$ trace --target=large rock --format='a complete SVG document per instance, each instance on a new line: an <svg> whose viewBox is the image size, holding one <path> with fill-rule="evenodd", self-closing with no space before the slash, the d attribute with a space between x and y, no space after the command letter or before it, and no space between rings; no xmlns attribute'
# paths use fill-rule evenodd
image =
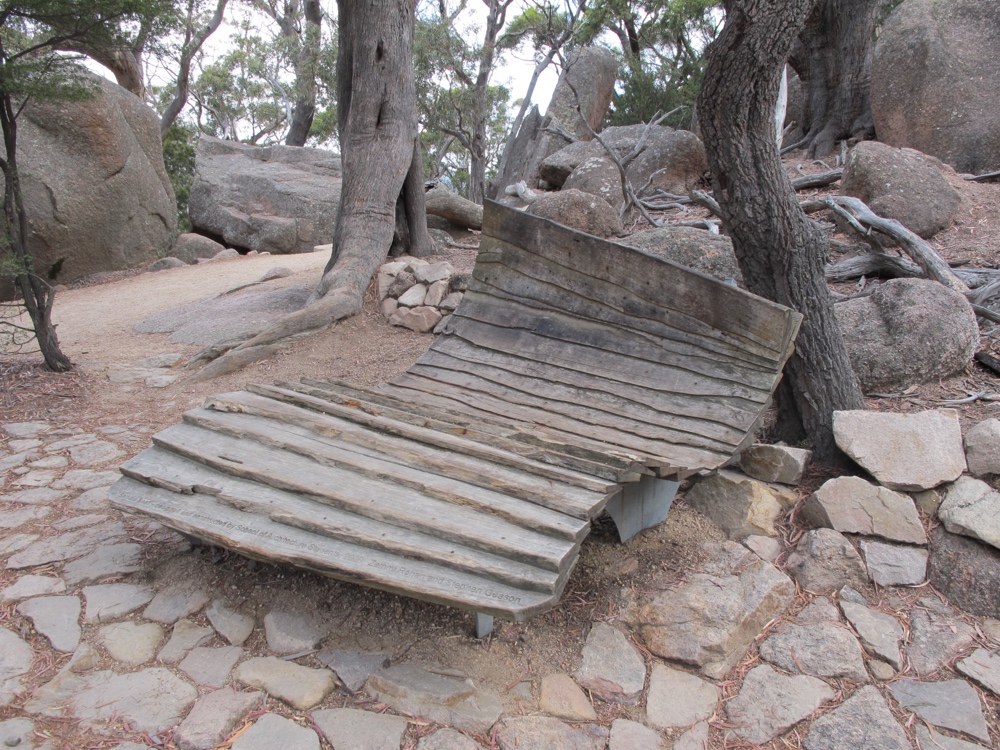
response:
<svg viewBox="0 0 1000 750"><path fill-rule="evenodd" d="M981 476L1000 473L1000 419L990 418L979 422L967 431L964 440L968 471L975 476Z"/></svg>
<svg viewBox="0 0 1000 750"><path fill-rule="evenodd" d="M693 508L709 518L727 533L728 538L740 541L751 535L777 537L779 533L774 524L782 512L796 502L795 495L780 493L763 483L735 472L723 470L712 476L699 480L685 495L686 502Z"/></svg>
<svg viewBox="0 0 1000 750"><path fill-rule="evenodd" d="M189 214L194 227L205 233L223 238L228 245L275 254L312 252L315 246L329 242L333 235L341 188L341 160L337 154L317 149L280 146L260 147L202 136L196 152L196 170L189 200Z"/></svg>
<svg viewBox="0 0 1000 750"><path fill-rule="evenodd" d="M839 532L824 527L807 532L802 537L787 561L786 569L795 579L801 588L816 593L831 591L845 585L860 587L868 582L868 575L860 556L848 540Z"/></svg>
<svg viewBox="0 0 1000 750"><path fill-rule="evenodd" d="M182 261L187 264L195 264L199 258L207 259L212 258L225 250L225 246L208 237L194 233L185 233L179 235L174 242L170 252L173 257Z"/></svg>
<svg viewBox="0 0 1000 750"><path fill-rule="evenodd" d="M948 531L977 539L1000 549L1000 495L989 485L983 481L963 476L949 487L945 498L938 510L938 516Z"/></svg>
<svg viewBox="0 0 1000 750"><path fill-rule="evenodd" d="M842 194L859 198L880 216L898 221L921 237L928 238L951 226L959 210L961 197L945 178L943 171L946 167L937 159L911 149L899 149L874 141L866 141L858 144L851 151L845 164L841 186Z"/></svg>
<svg viewBox="0 0 1000 750"><path fill-rule="evenodd" d="M56 280L64 284L91 274L147 265L169 251L176 226L177 211L173 190L164 167L157 114L133 94L103 78L91 77L98 89L96 98L81 102L31 104L19 120L18 157L29 227L29 240L37 268L43 275L61 258L65 258Z"/></svg>
<svg viewBox="0 0 1000 750"><path fill-rule="evenodd" d="M966 468L960 425L957 412L951 409L939 409L910 414L863 411L834 411L834 435L837 446L886 487L900 491L919 491L929 489L958 478Z"/></svg>
<svg viewBox="0 0 1000 750"><path fill-rule="evenodd" d="M761 744L766 743L810 715L821 705L834 697L833 690L822 681L814 677L805 675L787 676L777 672L767 665L758 665L747 674L739 694L726 705L726 713L731 723L736 725L735 733L752 743Z"/></svg>
<svg viewBox="0 0 1000 750"><path fill-rule="evenodd" d="M703 143L695 134L688 131L679 130L652 141L649 145L628 167L627 176L636 190L642 190L647 195L660 190L670 194L686 195L701 184L708 169L707 159Z"/></svg>
<svg viewBox="0 0 1000 750"><path fill-rule="evenodd" d="M607 239L622 234L622 224L617 212L602 198L573 189L567 189L559 192L544 194L531 204L528 213L551 220L576 230Z"/></svg>
<svg viewBox="0 0 1000 750"><path fill-rule="evenodd" d="M960 371L970 363L979 343L978 325L973 310L964 296L936 282L923 279L895 279L879 285L871 295L847 301L834 306L852 366L864 393L897 392L911 386L948 377Z"/></svg>
<svg viewBox="0 0 1000 750"><path fill-rule="evenodd" d="M944 594L954 603L970 613L986 617L1000 618L1000 550L969 538L951 533L939 526L931 532L930 555L928 577L932 585Z"/></svg>
<svg viewBox="0 0 1000 750"><path fill-rule="evenodd" d="M686 227L668 226L636 232L624 239L622 243L715 277L723 281L733 281L742 286L743 280L730 238L701 229Z"/></svg>
<svg viewBox="0 0 1000 750"><path fill-rule="evenodd" d="M798 518L810 528L829 528L845 533L879 536L889 540L921 544L926 543L926 536L913 500L908 496L870 483L859 477L843 476L829 480L813 493L799 511Z"/></svg>
<svg viewBox="0 0 1000 750"><path fill-rule="evenodd" d="M829 678L845 678L855 682L864 683L870 680L865 668L862 649L858 641L847 628L837 622L826 621L806 624L790 623L779 626L774 633L761 644L760 655L762 659L789 672Z"/></svg>
<svg viewBox="0 0 1000 750"><path fill-rule="evenodd" d="M575 50L568 56L563 74L558 81L547 110L547 115L556 120L566 132L580 140L591 140L590 130L598 131L612 99L618 72L618 60L609 50L599 47L583 47Z"/></svg>
<svg viewBox="0 0 1000 750"><path fill-rule="evenodd" d="M554 187L559 189L577 166L592 157L607 156L606 145L620 158L625 156L633 150L647 129L647 125L639 124L626 126L613 126L601 131L600 135L604 145L596 140L583 140L567 145L544 159L539 168L540 177ZM667 137L674 130L668 127L652 125L645 137L648 143Z"/></svg>
<svg viewBox="0 0 1000 750"><path fill-rule="evenodd" d="M576 190L603 198L610 206L620 206L623 202L622 183L619 169L612 159L605 155L597 155L587 159L577 166L563 184L563 190Z"/></svg>
<svg viewBox="0 0 1000 750"><path fill-rule="evenodd" d="M872 111L880 141L896 146L908 146L939 158L962 172L980 173L1000 169L1000 58L996 53L1000 27L1000 3L977 0L909 0L898 7L883 24L875 50L872 69Z"/></svg>
<svg viewBox="0 0 1000 750"><path fill-rule="evenodd" d="M733 541L711 545L709 551L712 561L705 572L690 575L679 586L641 602L635 622L648 649L659 656L698 667L707 677L720 678L742 658L746 650L767 623L784 612L794 597L794 584L785 574Z"/></svg>

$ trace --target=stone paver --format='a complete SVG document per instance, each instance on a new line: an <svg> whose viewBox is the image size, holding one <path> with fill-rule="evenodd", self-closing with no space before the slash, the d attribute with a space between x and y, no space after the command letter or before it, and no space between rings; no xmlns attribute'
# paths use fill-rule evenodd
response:
<svg viewBox="0 0 1000 750"><path fill-rule="evenodd" d="M612 723L609 737L608 750L664 750L666 746L661 736L651 729L635 721L619 718Z"/></svg>
<svg viewBox="0 0 1000 750"><path fill-rule="evenodd" d="M958 478L966 468L965 455L957 410L939 409L915 413L898 413L867 411L834 411L834 434L838 447L865 469L883 486L899 491L917 491L929 489Z"/></svg>
<svg viewBox="0 0 1000 750"><path fill-rule="evenodd" d="M19 569L32 567L54 562L61 562L77 558L89 553L99 545L118 539L126 534L125 527L119 522L113 522L94 527L77 530L43 538L8 559L7 569Z"/></svg>
<svg viewBox="0 0 1000 750"><path fill-rule="evenodd" d="M324 669L315 669L303 666L274 657L254 657L240 664L234 672L234 680L250 687L262 689L272 696L280 699L301 710L306 710L318 704L335 687L335 679L333 673Z"/></svg>
<svg viewBox="0 0 1000 750"><path fill-rule="evenodd" d="M399 750L408 722L405 718L384 714L378 714L356 709L343 708L317 711L312 714L313 720L320 729L323 735L334 748L350 748L354 750Z"/></svg>
<svg viewBox="0 0 1000 750"><path fill-rule="evenodd" d="M54 510L50 506L38 505L40 506L26 507L0 512L0 528L5 529L15 529L27 523L45 518Z"/></svg>
<svg viewBox="0 0 1000 750"><path fill-rule="evenodd" d="M749 646L769 621L786 610L794 595L794 584L786 575L745 548L733 542L707 545L709 563L705 572L692 574L679 586L640 603L635 622L648 650L660 656L696 666L709 677L719 678L741 659Z"/></svg>
<svg viewBox="0 0 1000 750"><path fill-rule="evenodd" d="M798 514L800 520L808 526L818 528L831 528L842 533L872 535L895 541L917 544L925 544L927 539L912 497L870 483L858 477L843 476L828 480L804 503Z"/></svg>
<svg viewBox="0 0 1000 750"><path fill-rule="evenodd" d="M224 599L215 599L209 605L205 612L213 628L231 645L238 646L245 642L252 632L254 627L254 618L230 607Z"/></svg>
<svg viewBox="0 0 1000 750"><path fill-rule="evenodd" d="M746 674L739 694L726 704L726 713L730 723L737 725L736 734L753 743L760 744L766 743L809 716L819 707L834 697L834 691L823 681L806 675L790 676L782 675L767 665L759 665Z"/></svg>
<svg viewBox="0 0 1000 750"><path fill-rule="evenodd" d="M846 618L858 634L866 651L888 663L898 670L902 668L902 657L900 651L900 643L904 633L903 628L895 618L863 605L843 600L840 606Z"/></svg>
<svg viewBox="0 0 1000 750"><path fill-rule="evenodd" d="M917 722L915 729L915 733L918 740L920 750L987 750L982 745L947 736L939 732L932 733L923 723Z"/></svg>
<svg viewBox="0 0 1000 750"><path fill-rule="evenodd" d="M77 490L84 491L113 484L122 475L117 471L98 471L87 469L75 469L67 472L57 481L50 486L55 489Z"/></svg>
<svg viewBox="0 0 1000 750"><path fill-rule="evenodd" d="M165 664L171 664L179 662L193 649L209 641L214 636L211 628L200 626L186 619L177 621L174 625L170 639L158 655L158 659Z"/></svg>
<svg viewBox="0 0 1000 750"><path fill-rule="evenodd" d="M140 570L143 551L143 547L138 544L127 542L102 546L85 556L68 563L63 567L62 574L68 585L87 585Z"/></svg>
<svg viewBox="0 0 1000 750"><path fill-rule="evenodd" d="M329 627L318 613L312 611L275 609L264 616L265 633L270 650L277 654L289 654L314 649L329 632Z"/></svg>
<svg viewBox="0 0 1000 750"><path fill-rule="evenodd" d="M143 616L147 619L165 624L172 624L180 619L191 615L202 609L211 599L205 591L185 583L178 583L161 590L153 599L143 612Z"/></svg>
<svg viewBox="0 0 1000 750"><path fill-rule="evenodd" d="M224 685L232 669L244 654L243 649L235 646L225 646L216 648L200 647L192 649L178 665L194 682L201 686L218 688Z"/></svg>
<svg viewBox="0 0 1000 750"><path fill-rule="evenodd" d="M96 441L73 447L69 449L70 457L75 464L85 466L94 466L107 463L122 457L126 454L116 444L106 441Z"/></svg>
<svg viewBox="0 0 1000 750"><path fill-rule="evenodd" d="M27 547L38 539L39 534L25 534L21 533L8 536L4 538L0 538L0 556L16 552Z"/></svg>
<svg viewBox="0 0 1000 750"><path fill-rule="evenodd" d="M110 621L126 616L144 605L152 599L153 593L151 589L141 585L121 583L113 583L88 586L82 590L86 603L84 622L90 624Z"/></svg>
<svg viewBox="0 0 1000 750"><path fill-rule="evenodd" d="M958 662L957 670L990 691L1000 698L1000 655L979 647L968 657Z"/></svg>
<svg viewBox="0 0 1000 750"><path fill-rule="evenodd" d="M127 720L137 732L160 733L177 724L197 698L197 690L191 685L172 674L169 670L159 667L121 675L108 670L84 674L64 672L37 690L25 705L27 713L58 717L73 716L100 732L110 722Z"/></svg>
<svg viewBox="0 0 1000 750"><path fill-rule="evenodd" d="M652 670L646 708L647 723L658 729L668 729L676 727L686 727L709 717L715 712L720 696L719 688L695 675L660 664L655 664Z"/></svg>
<svg viewBox="0 0 1000 750"><path fill-rule="evenodd" d="M562 673L554 673L543 677L541 681L539 707L544 713L562 719L573 722L595 721L597 717L596 712L582 689L569 675Z"/></svg>
<svg viewBox="0 0 1000 750"><path fill-rule="evenodd" d="M413 664L404 663L392 666L370 677L366 684L366 690L399 712L420 716L465 731L476 733L487 733L504 710L499 697L491 692L479 689L473 681L459 674L454 676L439 673L446 670L438 667L436 672Z"/></svg>
<svg viewBox="0 0 1000 750"><path fill-rule="evenodd" d="M861 645L846 627L833 622L820 622L806 625L790 624L779 626L777 630L760 645L760 654L762 659L792 673L803 673L819 677L846 678L856 682L869 682L869 677L865 669Z"/></svg>
<svg viewBox="0 0 1000 750"><path fill-rule="evenodd" d="M465 735L453 729L445 728L434 732L421 738L418 743L416 750L483 750L482 746Z"/></svg>
<svg viewBox="0 0 1000 750"><path fill-rule="evenodd" d="M5 604L39 596L45 596L64 593L66 587L62 579L50 576L28 574L21 577L14 583L4 589L0 594L0 604Z"/></svg>
<svg viewBox="0 0 1000 750"><path fill-rule="evenodd" d="M896 720L881 694L873 686L865 686L858 690L846 701L835 709L821 716L812 723L804 741L805 750L844 750L848 748L888 750L912 750L912 746L902 728Z"/></svg>
<svg viewBox="0 0 1000 750"><path fill-rule="evenodd" d="M72 501L66 506L71 510L83 512L98 510L106 510L109 506L108 492L109 488L106 485L85 491Z"/></svg>
<svg viewBox="0 0 1000 750"><path fill-rule="evenodd" d="M880 586L919 585L925 581L928 556L928 552L922 548L893 545L863 539L860 543L862 555L865 561L871 579Z"/></svg>
<svg viewBox="0 0 1000 750"><path fill-rule="evenodd" d="M10 438L34 438L52 429L49 424L44 422L34 421L36 422L8 422L4 423L2 429Z"/></svg>
<svg viewBox="0 0 1000 750"><path fill-rule="evenodd" d="M353 692L357 692L362 688L369 677L381 671L391 655L387 653L373 653L349 651L340 649L333 649L316 654L319 661L334 670L342 683Z"/></svg>
<svg viewBox="0 0 1000 750"><path fill-rule="evenodd" d="M597 724L584 724L577 726L572 726L552 717L540 716L525 716L521 717L505 717L498 725L496 736L497 743L500 750L524 750L528 747L549 750L605 750L610 730Z"/></svg>
<svg viewBox="0 0 1000 750"><path fill-rule="evenodd" d="M0 627L0 706L6 706L12 701L16 693L20 693L24 689L20 677L27 673L31 666L33 655L32 648L16 634L5 628Z"/></svg>
<svg viewBox="0 0 1000 750"><path fill-rule="evenodd" d="M174 740L180 750L208 750L214 747L227 737L236 727L239 722L264 699L264 694L258 691L246 692L238 692L225 688L207 694L199 698L190 712L179 725L174 735Z"/></svg>
<svg viewBox="0 0 1000 750"><path fill-rule="evenodd" d="M909 620L910 630L909 642L905 650L908 661L918 676L925 676L937 671L975 643L975 631L971 626L951 615L924 609L915 608L911 611Z"/></svg>
<svg viewBox="0 0 1000 750"><path fill-rule="evenodd" d="M643 658L635 647L621 631L604 623L598 622L593 624L582 652L582 664L574 675L578 683L602 700L614 703L634 703L639 697L645 685L646 669Z"/></svg>
<svg viewBox="0 0 1000 750"><path fill-rule="evenodd" d="M927 683L914 680L900 680L889 685L890 691L895 699L905 708L915 713L922 719L935 726L965 733L971 736L989 743L990 738L978 693L967 681L955 679L941 682Z"/></svg>
<svg viewBox="0 0 1000 750"><path fill-rule="evenodd" d="M232 750L288 750L320 750L320 740L315 731L277 714L267 714L262 717L233 743Z"/></svg>
<svg viewBox="0 0 1000 750"><path fill-rule="evenodd" d="M709 738L710 728L708 722L700 722L680 736L674 744L672 750L704 750L709 747Z"/></svg>
<svg viewBox="0 0 1000 750"><path fill-rule="evenodd" d="M1000 473L1000 420L993 418L980 421L965 433L964 441L967 463L969 472L975 476L980 476Z"/></svg>
<svg viewBox="0 0 1000 750"><path fill-rule="evenodd" d="M14 718L0 722L0 748L16 748L20 750L55 750L55 745L47 742L41 743L33 722L24 718Z"/></svg>
<svg viewBox="0 0 1000 750"><path fill-rule="evenodd" d="M128 621L103 626L98 632L98 641L113 659L134 666L144 664L152 658L163 636L163 628L156 623L139 623Z"/></svg>
<svg viewBox="0 0 1000 750"><path fill-rule="evenodd" d="M55 650L65 653L73 652L79 644L82 632L79 622L81 605L79 597L71 595L40 597L26 600L17 605L17 611L31 620L36 631L47 638Z"/></svg>
<svg viewBox="0 0 1000 750"><path fill-rule="evenodd" d="M46 505L58 502L67 496L70 493L66 491L58 491L47 487L22 490L6 496L6 501L27 505Z"/></svg>
<svg viewBox="0 0 1000 750"><path fill-rule="evenodd" d="M867 571L861 558L848 539L838 532L830 529L821 528L810 531L803 535L787 561L786 570L799 584L802 589L816 593L823 593L835 590L845 585L862 586L868 581Z"/></svg>

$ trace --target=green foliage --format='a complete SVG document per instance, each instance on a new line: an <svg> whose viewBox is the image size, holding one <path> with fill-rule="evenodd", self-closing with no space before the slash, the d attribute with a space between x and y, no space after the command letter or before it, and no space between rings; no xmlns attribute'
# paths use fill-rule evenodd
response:
<svg viewBox="0 0 1000 750"><path fill-rule="evenodd" d="M178 229L180 233L191 231L191 224L188 212L188 202L195 169L195 153L198 135L197 129L191 125L175 121L167 131L163 138L163 150L164 164L175 194L178 219Z"/></svg>

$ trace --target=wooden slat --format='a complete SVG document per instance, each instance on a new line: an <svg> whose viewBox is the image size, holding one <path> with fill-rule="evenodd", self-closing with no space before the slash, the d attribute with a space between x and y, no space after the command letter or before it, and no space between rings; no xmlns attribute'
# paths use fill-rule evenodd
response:
<svg viewBox="0 0 1000 750"><path fill-rule="evenodd" d="M360 549L355 545L287 526L219 502L210 494L178 494L124 477L112 487L110 495L114 507L148 515L174 528L212 543L237 549L240 553L257 559L288 564L335 578L429 601L520 621L553 607L562 591L568 570L561 575L555 594L529 591L459 571L444 569L435 564L405 558L377 550Z"/></svg>
<svg viewBox="0 0 1000 750"><path fill-rule="evenodd" d="M313 500L378 521L435 535L444 539L512 559L517 559L551 570L558 570L561 562L574 550L574 543L545 536L492 516L426 496L402 486L387 487L384 483L338 467L324 466L309 459L180 423L154 435L154 445L233 476L259 482L272 488L304 495Z"/></svg>
<svg viewBox="0 0 1000 750"><path fill-rule="evenodd" d="M545 505L521 498L539 490L533 476L522 475L527 481L522 486L506 480L504 491L485 486L490 482L470 481L456 477L457 471L443 475L408 465L402 458L390 455L393 445L381 443L382 452L367 451L330 435L324 436L293 424L244 413L235 414L207 409L195 409L184 414L184 422L241 439L252 440L271 447L312 458L320 463L341 466L369 477L401 485L447 502L462 504L526 528L574 541L581 539L586 534L586 522L549 509L548 503L558 502L557 494L546 488ZM438 468L445 470L452 467L441 461ZM591 503L599 501L599 495L590 495ZM519 495L506 494L515 489Z"/></svg>
<svg viewBox="0 0 1000 750"><path fill-rule="evenodd" d="M233 477L155 447L141 454L124 465L121 472L127 476L153 486L181 488L204 495L211 495L216 501L255 516L369 549L378 550L410 559L422 560L481 576L520 588L551 593L557 589L559 577L557 573L443 540L431 535L379 522L312 501L301 496Z"/></svg>

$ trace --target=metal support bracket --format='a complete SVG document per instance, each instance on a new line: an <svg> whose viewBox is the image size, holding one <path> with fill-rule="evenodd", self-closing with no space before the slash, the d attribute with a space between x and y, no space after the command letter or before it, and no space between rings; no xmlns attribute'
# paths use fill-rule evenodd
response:
<svg viewBox="0 0 1000 750"><path fill-rule="evenodd" d="M607 503L606 510L615 522L621 542L625 542L639 532L664 521L680 485L679 481L655 478L646 474L639 481L625 484L621 492Z"/></svg>
<svg viewBox="0 0 1000 750"><path fill-rule="evenodd" d="M476 613L476 639L482 639L486 637L493 631L494 623L494 616L480 613Z"/></svg>

